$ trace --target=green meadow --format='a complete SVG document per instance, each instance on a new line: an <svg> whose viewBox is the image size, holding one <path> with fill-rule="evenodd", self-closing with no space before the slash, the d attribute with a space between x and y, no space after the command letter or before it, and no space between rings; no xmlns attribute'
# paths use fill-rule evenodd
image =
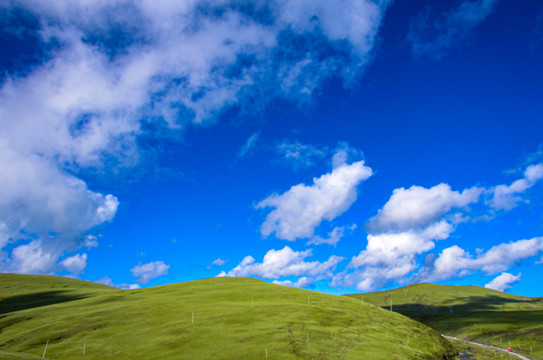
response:
<svg viewBox="0 0 543 360"><path fill-rule="evenodd" d="M325 294L271 284L249 278L215 278L136 290L121 290L93 283L59 277L0 274L0 359L15 359L28 360L42 358L47 343L46 358L53 359L322 359L445 359L454 357L456 350L435 331L418 322L353 298Z"/></svg>
<svg viewBox="0 0 543 360"><path fill-rule="evenodd" d="M348 295L351 299L367 302L385 309L390 309L391 300L393 311L403 314L413 319L421 322L444 334L485 344L506 348L511 347L514 351L533 359L543 360L543 298L522 297L484 288L473 286L449 286L429 284L417 284L393 290L363 294Z"/></svg>

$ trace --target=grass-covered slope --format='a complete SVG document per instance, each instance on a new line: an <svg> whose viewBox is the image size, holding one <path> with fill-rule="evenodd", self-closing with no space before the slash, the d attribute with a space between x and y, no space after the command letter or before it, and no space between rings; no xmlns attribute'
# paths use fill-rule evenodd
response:
<svg viewBox="0 0 543 360"><path fill-rule="evenodd" d="M20 310L34 308L39 308L48 305L72 301L82 299L117 290L117 289L96 283L61 277L51 276L20 275L12 274L0 274L0 317L4 314Z"/></svg>
<svg viewBox="0 0 543 360"><path fill-rule="evenodd" d="M392 307L394 312L398 312L410 317L448 335L454 336L504 348L511 347L516 351L534 359L543 359L543 298L532 298L518 296L474 286L449 286L429 284L417 284L393 290L363 294L348 295L348 297L361 301L367 302L390 310L390 301L392 293Z"/></svg>
<svg viewBox="0 0 543 360"><path fill-rule="evenodd" d="M405 317L353 299L280 286L245 278L216 278L138 290L119 290L90 283L61 278L0 274L0 360L5 353L27 354L41 357L48 339L47 358L58 360L70 359L267 359L326 359L438 359L450 356L453 351L449 343L431 329Z"/></svg>

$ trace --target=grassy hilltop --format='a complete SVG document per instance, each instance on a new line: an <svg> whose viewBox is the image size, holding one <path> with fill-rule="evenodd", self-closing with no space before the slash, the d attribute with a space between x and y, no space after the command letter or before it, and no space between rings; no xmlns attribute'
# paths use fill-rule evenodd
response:
<svg viewBox="0 0 543 360"><path fill-rule="evenodd" d="M392 290L363 294L346 295L349 297L361 301L367 302L385 309L390 309L391 294L393 310L425 324L448 335L505 348L512 347L515 352L521 353L531 358L543 360L543 298L522 297L480 287L472 286L451 286L428 284L418 284Z"/></svg>
<svg viewBox="0 0 543 360"><path fill-rule="evenodd" d="M40 358L49 339L46 357L55 360L74 359L267 359L320 359L440 359L452 356L455 350L438 333L423 325L405 317L353 299L280 286L245 278L216 278L136 290L121 290L92 283L59 277L0 274L0 359L15 359L28 360Z"/></svg>

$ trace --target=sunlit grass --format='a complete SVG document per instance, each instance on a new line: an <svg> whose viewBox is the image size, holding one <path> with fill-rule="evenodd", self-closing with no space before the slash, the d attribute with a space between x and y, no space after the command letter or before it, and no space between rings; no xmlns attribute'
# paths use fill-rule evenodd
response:
<svg viewBox="0 0 543 360"><path fill-rule="evenodd" d="M434 331L423 325L405 317L353 299L275 285L248 278L216 278L138 290L120 290L86 282L54 277L32 277L4 274L0 278L3 299L0 303L0 350L41 356L48 341L47 357L53 359L253 359L274 359L439 359L454 354L452 346Z"/></svg>

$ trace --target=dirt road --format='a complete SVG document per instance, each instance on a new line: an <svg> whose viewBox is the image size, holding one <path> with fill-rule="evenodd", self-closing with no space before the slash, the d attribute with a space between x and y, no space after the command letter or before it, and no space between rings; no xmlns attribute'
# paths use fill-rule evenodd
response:
<svg viewBox="0 0 543 360"><path fill-rule="evenodd" d="M504 352L519 359L526 360L532 360L529 358L524 356L517 353L511 352L508 351L508 350L492 346L477 343L466 340L455 338L457 337L452 337L444 335L445 338L449 340L454 341L466 343L483 348L485 348L491 350L495 350Z"/></svg>

